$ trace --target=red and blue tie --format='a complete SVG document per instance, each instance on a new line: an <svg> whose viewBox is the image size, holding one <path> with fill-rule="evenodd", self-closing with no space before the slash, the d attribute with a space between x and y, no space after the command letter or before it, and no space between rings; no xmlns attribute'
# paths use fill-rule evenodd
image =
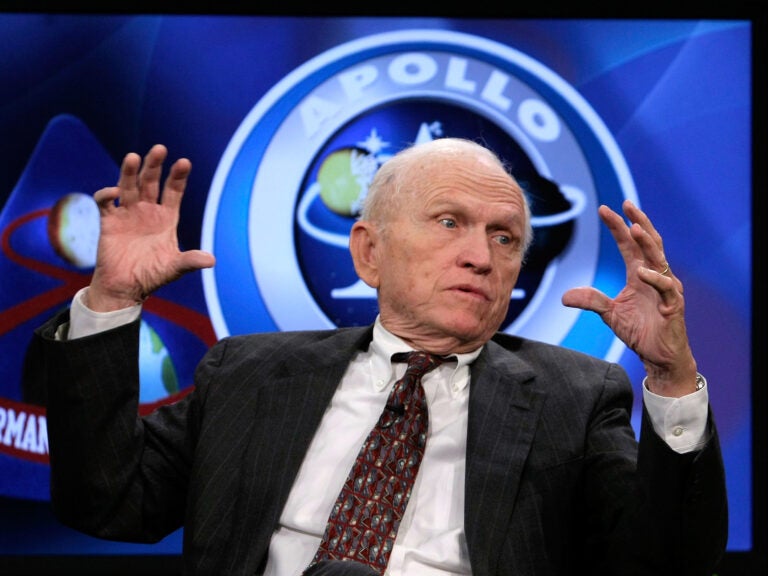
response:
<svg viewBox="0 0 768 576"><path fill-rule="evenodd" d="M393 361L407 361L408 365L404 376L396 382L388 399L386 407L365 441L331 512L323 538L311 566L323 560L351 560L369 565L381 574L385 572L400 523L406 508L425 448L429 420L427 404L421 381L422 376L442 363L443 358L422 352L394 354Z"/></svg>

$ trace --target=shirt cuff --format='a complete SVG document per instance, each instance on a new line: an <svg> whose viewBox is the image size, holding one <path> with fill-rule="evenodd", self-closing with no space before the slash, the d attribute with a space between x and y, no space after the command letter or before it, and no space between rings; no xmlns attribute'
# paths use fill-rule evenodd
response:
<svg viewBox="0 0 768 576"><path fill-rule="evenodd" d="M77 292L73 298L70 310L70 320L67 338L72 339L84 337L130 323L140 316L142 308L141 303L122 309L103 313L90 310L83 302L83 296L88 287L84 287Z"/></svg>
<svg viewBox="0 0 768 576"><path fill-rule="evenodd" d="M678 398L665 397L653 393L646 386L643 379L643 399L655 431L672 449L679 453L690 452L701 448L708 440L706 430L708 411L708 391L706 381L700 389L694 392Z"/></svg>

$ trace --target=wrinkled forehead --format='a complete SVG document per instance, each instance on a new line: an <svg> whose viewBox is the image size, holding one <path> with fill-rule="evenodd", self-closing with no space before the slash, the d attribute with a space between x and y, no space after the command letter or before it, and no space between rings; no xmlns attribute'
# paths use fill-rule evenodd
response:
<svg viewBox="0 0 768 576"><path fill-rule="evenodd" d="M448 138L414 146L398 153L383 165L375 176L365 203L364 217L377 220L381 218L388 219L395 215L402 216L403 203L417 201L430 202L429 198L440 192L462 192L472 196L481 195L488 199L489 192L494 201L510 204L514 210L521 209L527 216L529 211L527 199L523 190L501 161L493 152L474 142Z"/></svg>
<svg viewBox="0 0 768 576"><path fill-rule="evenodd" d="M402 173L401 189L417 193L437 189L449 189L485 195L490 193L499 201L503 201L505 196L509 196L509 201L514 204L525 203L525 196L523 190L516 180L507 170L498 158L489 151L479 146L465 150L451 149L431 154L424 154L412 160Z"/></svg>

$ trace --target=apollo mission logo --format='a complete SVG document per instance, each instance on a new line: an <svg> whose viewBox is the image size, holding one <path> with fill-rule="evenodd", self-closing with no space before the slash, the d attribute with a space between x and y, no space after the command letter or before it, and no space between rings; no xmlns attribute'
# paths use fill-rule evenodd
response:
<svg viewBox="0 0 768 576"><path fill-rule="evenodd" d="M598 115L578 93L553 71L509 46L477 36L437 30L408 30L369 36L332 48L288 74L257 103L238 128L219 163L204 215L202 247L217 256L217 266L203 273L206 301L217 336L253 332L359 325L372 323L377 312L375 293L356 277L348 251L348 234L373 174L387 158L414 142L447 136L468 138L482 142L500 155L530 196L535 236L534 245L514 291L502 330L579 349L614 360L622 346L594 314L566 308L559 302L563 292L572 286L593 285L612 296L624 283L624 265L596 214L599 203L618 208L626 197L638 202L623 156Z"/></svg>

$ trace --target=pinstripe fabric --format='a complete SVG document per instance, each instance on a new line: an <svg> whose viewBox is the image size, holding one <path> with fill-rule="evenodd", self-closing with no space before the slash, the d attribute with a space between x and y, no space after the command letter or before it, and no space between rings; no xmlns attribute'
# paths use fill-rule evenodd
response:
<svg viewBox="0 0 768 576"><path fill-rule="evenodd" d="M36 362L48 383L48 424L53 508L64 523L94 536L154 542L184 524L184 573L191 575L258 574L263 569L270 540L296 474L325 409L352 356L369 345L373 327L234 337L214 345L197 369L195 392L143 419L138 420L138 322L83 341L57 342L52 337L57 325L66 320L66 312L36 332L42 357ZM577 573L693 576L706 573L723 547L727 531L727 512L721 455L713 422L712 439L701 452L681 456L669 450L644 421L639 455L630 420L633 390L620 367L568 350L500 334L481 353L471 371L466 473L465 535L474 576L534 576Z"/></svg>

